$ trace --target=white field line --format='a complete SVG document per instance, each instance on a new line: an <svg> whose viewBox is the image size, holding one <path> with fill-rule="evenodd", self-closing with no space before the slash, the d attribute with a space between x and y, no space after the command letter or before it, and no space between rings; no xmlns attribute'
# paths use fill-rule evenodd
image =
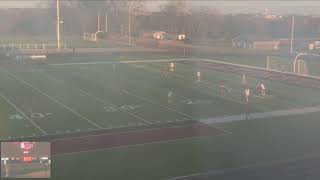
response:
<svg viewBox="0 0 320 180"><path fill-rule="evenodd" d="M101 126L97 124L80 114L69 107L58 100L50 96L41 90L35 87L31 84L27 82L24 80L20 79L16 76L13 74L2 68L1 68L3 71L7 73L7 74L15 79L20 82L28 86L42 94L53 101L76 115L81 118L85 120L97 128L101 129L102 128Z"/></svg>
<svg viewBox="0 0 320 180"><path fill-rule="evenodd" d="M158 144L165 143L169 143L181 141L186 140L200 139L206 136L197 136L195 137L188 137L173 139L169 140L165 140L152 142L137 144L128 145L118 146L113 147L103 148L88 150L74 152L58 154L54 155L50 155L53 156L59 156L70 155L83 153L92 152L104 151L105 150L122 149L134 147L138 147L148 145ZM224 136L228 135L228 133L221 133L223 134L216 135L213 137L217 137Z"/></svg>
<svg viewBox="0 0 320 180"><path fill-rule="evenodd" d="M307 154L305 155L297 156L285 159L279 160L274 160L267 162L254 163L247 165L242 166L234 168L228 168L219 170L215 170L204 172L195 173L182 176L173 177L164 179L165 180L187 180L191 178L195 178L201 176L205 176L212 175L210 176L226 173L231 173L235 171L248 169L253 168L265 167L279 164L284 163L288 163L297 161L302 160L316 158L320 158L320 154Z"/></svg>
<svg viewBox="0 0 320 180"><path fill-rule="evenodd" d="M131 67L140 68L146 70L147 69L151 71L158 72L162 72L159 70L155 70L150 68L152 67L139 67L133 66ZM181 99L190 100L190 98L188 98L180 94L176 94L177 96L183 98ZM183 79L185 77L179 74L175 73L174 75ZM166 76L171 79L173 78L168 76ZM168 91L170 90L169 88ZM154 78L156 78L155 76Z"/></svg>
<svg viewBox="0 0 320 180"><path fill-rule="evenodd" d="M232 132L219 127L211 125L211 126L224 132L230 134L232 134ZM190 99L182 95L177 94L177 96L178 96L185 99L185 100L189 100ZM148 69L152 70L150 66L149 68L147 67L140 67L145 70ZM181 78L184 79L184 78L181 74ZM173 74L176 75L177 77L177 74ZM171 76L170 79L172 79ZM138 68L137 66L136 68Z"/></svg>
<svg viewBox="0 0 320 180"><path fill-rule="evenodd" d="M212 93L211 89L212 90L217 91L219 90L213 87L216 87L211 83L207 81L201 81L198 83L202 85L201 86L205 89L208 89L205 91L207 91L206 93L210 95L210 93ZM184 78L186 77L177 73L174 73L169 76L166 77L169 78L173 80L190 80L186 78ZM232 98L234 97L224 96L223 99L233 102L239 103L240 104L244 104L244 102L239 100L238 99L237 101L238 97ZM242 92L238 91L236 91L240 93Z"/></svg>
<svg viewBox="0 0 320 180"><path fill-rule="evenodd" d="M153 104L160 106L170 111L172 111L184 116L190 118L190 120L192 120L195 118L185 113L178 111L174 109L158 103L156 103L153 101L147 98L136 95L126 90L121 90L125 93L140 99L150 103ZM227 134L232 134L232 132L216 126L212 126L212 127L220 130Z"/></svg>
<svg viewBox="0 0 320 180"><path fill-rule="evenodd" d="M212 89L213 90L218 91L218 89L214 88L214 84L211 83L211 82L204 80L199 81L201 82L197 82L203 85L202 87L204 87L208 89L208 90ZM230 96L231 97L226 96L222 98L224 98L224 99L234 102L242 104L244 104L244 102L243 101L235 100L239 98L240 97ZM178 77L176 78L177 80L180 76L182 80L183 79L187 80L184 76L177 74L179 73L175 73L173 74L171 75L173 76L167 76L172 79L173 77L174 79L173 75L174 76ZM287 100L285 100L287 105L288 104L290 105L297 106L293 103L291 103ZM243 93L240 91L235 89L231 90L234 92L238 92L239 94ZM259 107L259 109L263 110L267 110L268 108ZM218 61L215 62L223 63L224 62ZM209 94L212 91L208 91ZM233 65L235 65L234 63ZM282 101L284 101L283 99Z"/></svg>
<svg viewBox="0 0 320 180"><path fill-rule="evenodd" d="M163 62L180 61L194 61L194 59L161 59L159 60L137 60L119 61L105 61L87 62L80 62L68 63L64 63L50 64L48 65L55 66L60 66L77 65L88 65L105 64L111 64L128 63L140 63L157 62Z"/></svg>
<svg viewBox="0 0 320 180"><path fill-rule="evenodd" d="M100 98L95 96L90 93L79 88L80 91L88 96L92 97L93 98L97 101L103 104L112 106L113 107L121 111L130 115L135 118L140 120L148 124L153 124L152 122L145 119L130 112L122 109L119 107L115 105L108 103L104 100Z"/></svg>
<svg viewBox="0 0 320 180"><path fill-rule="evenodd" d="M72 86L75 88L79 90L79 91L87 96L91 97L98 102L99 102L105 105L109 105L115 108L116 109L128 114L135 118L140 120L148 124L153 124L152 122L145 119L132 113L128 111L124 110L117 106L107 102L104 100L86 91L78 87L76 87ZM58 83L66 83L65 81L59 80L52 76L47 73L41 72L40 73L42 74L50 79L51 79L57 82Z"/></svg>
<svg viewBox="0 0 320 180"><path fill-rule="evenodd" d="M283 116L287 116L301 114L305 114L309 113L318 112L320 111L320 106L315 106L317 107L308 107L300 109L283 110L279 111L274 111L262 113L255 113L258 114L265 114L259 117L255 117L255 116L251 114L253 120L254 119L264 118L268 117L267 114L271 115L272 117ZM222 123L226 123L231 122L245 120L245 115L243 114L241 115L235 115L219 117L215 118L203 119L197 120L199 121L206 124ZM226 133L230 134L232 133L220 128L220 130L224 131ZM57 139L55 140L73 139L75 138L62 138L61 139ZM84 137L97 136L102 136L100 135L89 135L87 136ZM161 129L159 128L152 128L148 129L144 129L146 130L155 129ZM106 129L116 129L114 128L103 128ZM142 131L140 130L135 130L131 132L138 131ZM213 126L215 128L219 129L219 127ZM180 127L178 126L169 126L172 127ZM290 111L296 112L294 113L290 113ZM276 113L277 114L272 114L272 113ZM180 125L183 126L187 126L185 125ZM188 121L190 120L186 120L184 121ZM113 134L115 133L111 133L109 134ZM165 121L164 123L161 124L165 124ZM258 116L260 115L255 115ZM125 133L127 132L122 132Z"/></svg>
<svg viewBox="0 0 320 180"><path fill-rule="evenodd" d="M154 72L158 72L161 73L161 70L154 70L154 67L152 70L151 67L142 66L144 67L139 66L135 66L134 62L133 65L130 66L133 67L142 69L146 70L146 69L150 70ZM184 76L176 73L174 75L181 78L186 78ZM151 61L148 62L151 64L152 64L159 65L155 63L154 63ZM169 62L171 61L167 61L165 62ZM173 59L172 61L174 61ZM166 77L168 77L167 75Z"/></svg>
<svg viewBox="0 0 320 180"><path fill-rule="evenodd" d="M50 64L48 65L56 66L75 65L86 65L93 64L91 65L97 64L101 64L120 63L134 63L145 62L143 63L152 62L161 62L180 61L202 61L213 62L215 63L229 65L241 67L252 69L260 70L265 71L275 72L283 74L285 74L299 76L295 73L286 71L282 71L274 69L267 69L263 67L260 67L247 65L232 63L218 60L206 59L189 59L185 58L187 59L172 59L152 60L141 60L123 61L107 62L103 61L93 62L82 62L68 63L64 63ZM320 78L319 76L305 75L300 75L301 77L305 77L319 80Z"/></svg>
<svg viewBox="0 0 320 180"><path fill-rule="evenodd" d="M206 93L208 93L210 95L211 92L210 89L216 90L213 85L209 82L203 81L198 82L203 85L201 86L204 87L206 89L208 89ZM175 73L170 76L166 76L169 78L174 80L174 78L177 80L189 80L187 79L183 76L179 74ZM223 99L233 102L239 103L240 104L244 104L244 102L237 100L236 99L231 97L231 98L227 96L224 96ZM140 67L145 70L146 70L147 67ZM229 133L232 133L226 130L223 130ZM239 91L238 91L239 93L241 92ZM179 96L183 97L180 95L179 95ZM220 127L215 127L218 128ZM220 129L222 129L221 127Z"/></svg>
<svg viewBox="0 0 320 180"><path fill-rule="evenodd" d="M249 69L253 69L263 71L275 72L285 74L292 75L296 75L297 77L297 74L290 72L285 72L277 70L272 69L268 69L261 67L247 65L232 63L227 62L223 61L207 59L189 59L185 58L187 59L171 59L151 60L139 60L125 61L105 62L106 61L98 62L88 62L80 63L82 62L76 63L67 63L53 64L49 64L55 66L74 65L82 65L93 64L91 65L97 64L124 63L144 63L163 62L170 62L186 61L190 61L194 62L201 61L211 62L219 64L231 65L232 66L241 67ZM309 75L305 75L302 77L305 77L315 79L320 79L320 77ZM202 81L200 82L206 85L209 85L212 84L206 81ZM184 76L181 76L177 74L175 74L176 76L180 78L184 78ZM229 100L233 101L232 99L228 98ZM238 101L237 101L235 102L242 103Z"/></svg>
<svg viewBox="0 0 320 180"><path fill-rule="evenodd" d="M175 142L188 139L199 139L202 137L188 137L184 138L180 138L178 139L166 140L153 142L137 144L129 145L119 146L104 148L94 149L90 150L86 150L74 152L58 154L54 154L50 156L59 156L70 155L84 153L93 152L97 152L106 150L119 149L123 149L133 147L137 147L146 145L150 145L157 144L166 143Z"/></svg>
<svg viewBox="0 0 320 180"><path fill-rule="evenodd" d="M83 128L84 131L76 131L79 132L94 132L104 130L113 130L125 128L135 127L139 127L139 125L134 125L136 126L125 126L119 127L105 128L97 129L93 129L89 131L85 131ZM24 138L33 138L37 137L41 138L42 137L46 137L47 135L39 135L37 136L24 136ZM75 133L75 131L68 133L49 134L48 135L66 135ZM94 135L90 135L80 136L83 137L100 136L100 135L101 134L92 134ZM173 121L176 122L188 122L191 120L180 120L178 121ZM156 123L158 124L156 125L167 124L169 123L164 121L160 123ZM62 139L60 140L67 139L74 139L72 138L58 138L60 139L55 139L57 140ZM9 140L11 139L0 139L0 141ZM148 128L144 130L153 129L155 128ZM177 127L176 125L174 126L168 126L171 127ZM137 130L131 130L134 131L139 131ZM110 133L108 134L112 134L114 133ZM130 131L125 131L128 132ZM16 138L11 138L14 139ZM213 127L212 125L211 127Z"/></svg>
<svg viewBox="0 0 320 180"><path fill-rule="evenodd" d="M67 137L55 139L49 142L53 142L63 140L81 139L85 137L96 137L109 135L113 135L124 134L138 132L143 132L157 130L165 129L169 128L173 128L186 127L192 126L195 124L183 124L179 125L168 126L160 127L154 127L142 129L131 130L125 131L115 132L104 134L95 134L83 136L77 137ZM160 123L163 124L167 124L165 123ZM189 120L184 121L186 122Z"/></svg>
<svg viewBox="0 0 320 180"><path fill-rule="evenodd" d="M24 117L34 126L44 134L47 135L47 132L44 130L30 118L21 110L11 101L1 93L0 96L9 104L21 114L22 114L23 118Z"/></svg>
<svg viewBox="0 0 320 180"><path fill-rule="evenodd" d="M151 71L162 72L159 70L155 70L148 67L143 67L131 66L133 67L142 69L146 70L147 69ZM180 94L176 94L177 96L183 98L181 99L190 100L190 98L188 98ZM181 77L182 78L183 78L182 74ZM171 89L167 89L168 91ZM160 79L159 76L158 79ZM152 77L155 78L157 77ZM175 102L174 104L176 105Z"/></svg>
<svg viewBox="0 0 320 180"><path fill-rule="evenodd" d="M189 118L192 119L193 119L193 117L189 115L174 109L164 105L157 103L153 101L148 98L143 97L136 95L132 93L127 90L123 90L121 91L127 94L137 98L146 102L150 102L149 103L157 105L166 109L170 111L175 112L179 114Z"/></svg>
<svg viewBox="0 0 320 180"><path fill-rule="evenodd" d="M320 112L320 106L317 106L313 107L297 108L286 110L279 110L266 112L250 113L250 118L248 119L260 119L273 117L290 116L295 115L299 115L311 113ZM222 123L233 122L237 121L246 120L246 115L244 114L240 114L236 115L226 116L213 118L201 119L199 121L206 124Z"/></svg>
<svg viewBox="0 0 320 180"><path fill-rule="evenodd" d="M212 62L220 64L230 65L234 66L241 67L249 69L253 69L263 71L275 72L283 74L292 75L299 77L304 77L308 78L315 79L319 80L320 78L319 76L305 75L298 75L295 73L286 71L282 71L274 69L269 69L262 67L253 66L241 64L231 63L223 61L216 60L204 59L193 59L196 61L203 61Z"/></svg>
<svg viewBox="0 0 320 180"><path fill-rule="evenodd" d="M232 132L224 129L215 125L216 126L211 125L211 126L224 132L225 133L232 134ZM145 98L145 101L146 100L153 104L159 105L163 107L163 105L159 104L156 103L149 99ZM177 95L187 100L189 100L188 98L181 95ZM153 70L149 67L150 68L146 67L142 67L142 69L146 70L147 69ZM175 112L182 113L180 112L179 112L174 109L170 108L169 110L175 110ZM192 117L189 115L188 115L190 119L193 119L193 117ZM138 98L142 99L140 98L144 98L145 97L140 97L142 96L138 97ZM170 107L164 106L164 108L168 108ZM133 94L132 94L130 95L134 95L136 97L138 96ZM183 79L184 79L184 77L180 77ZM171 76L170 78L172 79Z"/></svg>
<svg viewBox="0 0 320 180"><path fill-rule="evenodd" d="M213 126L212 124L211 126L224 132L228 134L232 134L232 132L224 129L215 125ZM189 100L188 98L181 95L177 95L187 100ZM142 67L142 69L147 70L145 69L149 69L151 70L153 70L149 68L151 67L147 68L149 67ZM149 102L155 104L153 101L152 101L149 99L145 98L147 100L152 102ZM181 78L179 79L185 79L181 74ZM136 97L138 96L133 94L132 94L130 95L134 95ZM166 105L164 108L168 108L170 107L166 107ZM139 98L143 98L144 97L137 97ZM193 117L190 116L191 120ZM172 79L172 77L168 77L171 79ZM155 105L160 105L162 104L157 104ZM210 88L208 85L207 88ZM172 111L172 108L168 109L170 110L171 109ZM177 74L173 74L176 75L177 77ZM161 106L163 107L163 105ZM175 112L177 112L176 110Z"/></svg>

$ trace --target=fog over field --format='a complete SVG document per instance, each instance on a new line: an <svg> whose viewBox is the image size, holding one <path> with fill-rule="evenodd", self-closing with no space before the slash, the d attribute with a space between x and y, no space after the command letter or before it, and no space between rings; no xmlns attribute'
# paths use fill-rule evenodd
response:
<svg viewBox="0 0 320 180"><path fill-rule="evenodd" d="M299 14L320 14L319 8L320 8L320 1L193 1L189 0L191 1L186 1L188 5L193 7L196 6L207 6L213 8L219 9L220 13L262 13L267 8L271 13L280 14L294 14L292 13ZM45 1L40 1L34 0L36 1L0 1L0 7L5 8L27 8L38 7L39 3ZM147 1L146 8L151 11L158 11L161 7L161 5L171 0L164 1ZM248 2L250 2L250 6L248 6Z"/></svg>

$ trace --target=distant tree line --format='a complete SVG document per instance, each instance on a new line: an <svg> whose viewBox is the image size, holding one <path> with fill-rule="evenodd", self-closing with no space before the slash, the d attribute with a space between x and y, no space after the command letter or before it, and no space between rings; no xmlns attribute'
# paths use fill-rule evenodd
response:
<svg viewBox="0 0 320 180"><path fill-rule="evenodd" d="M61 18L63 22L61 31L63 35L82 35L83 32L93 32L97 31L97 20L98 12L100 12L100 30L105 31L105 17L107 11L108 17L108 32L117 33L123 35L127 35L128 31L128 14L130 11L131 17L132 36L138 36L140 32L151 31L163 31L174 34L185 33L190 38L231 39L240 35L251 35L259 37L278 38L286 38L290 36L291 30L291 16L286 16L281 19L273 20L266 20L263 15L251 14L239 14L235 15L227 14L222 14L216 9L205 7L187 8L184 1L169 1L162 6L159 12L148 13L144 5L145 1L139 0L132 1L126 0L111 0L90 2L86 1L61 1ZM53 0L52 2L43 2L40 6L46 8L22 9L7 9L0 10L0 35L32 35L37 36L54 35L55 31L55 4ZM308 16L297 16L295 23L295 36L300 37L317 37L320 33L320 18Z"/></svg>

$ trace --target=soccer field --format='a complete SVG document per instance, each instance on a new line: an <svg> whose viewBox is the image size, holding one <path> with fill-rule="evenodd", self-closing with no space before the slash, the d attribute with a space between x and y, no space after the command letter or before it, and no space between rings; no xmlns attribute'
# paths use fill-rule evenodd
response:
<svg viewBox="0 0 320 180"><path fill-rule="evenodd" d="M59 60L49 60L47 64L15 62L3 63L0 68L0 79L1 85L0 90L1 122L0 133L1 139L12 139L24 137L92 131L100 129L113 129L129 127L135 127L174 122L209 119L242 114L246 112L267 112L277 110L287 110L318 105L320 101L316 98L320 93L315 90L266 80L267 94L264 98L254 95L247 106L245 102L240 84L242 79L242 75L233 74L201 68L194 66L197 60L193 60L188 63L183 63L176 59L149 60L144 59L140 60L136 57L132 57L132 61L124 56L125 61L112 61L113 55L109 55L111 60L106 61L106 58L95 61L74 60L70 61L65 57ZM173 72L163 75L163 69L172 62L176 64ZM259 79L246 77L250 88L255 89ZM221 96L219 86L223 82L228 90L225 95ZM201 82L196 81L196 72L201 72ZM168 94L171 90L173 92L172 99L168 100ZM302 91L305 96L300 96Z"/></svg>

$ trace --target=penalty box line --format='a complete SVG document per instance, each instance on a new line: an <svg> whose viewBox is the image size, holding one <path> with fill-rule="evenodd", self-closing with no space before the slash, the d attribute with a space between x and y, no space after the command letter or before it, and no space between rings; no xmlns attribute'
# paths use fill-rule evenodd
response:
<svg viewBox="0 0 320 180"><path fill-rule="evenodd" d="M45 96L53 101L76 115L81 118L85 120L97 128L101 129L104 128L94 122L85 117L72 109L66 105L62 103L58 100L50 96L41 90L35 87L31 84L27 82L24 80L20 79L15 75L2 68L1 68L5 73L11 77L12 77L23 84L27 85L28 86Z"/></svg>

